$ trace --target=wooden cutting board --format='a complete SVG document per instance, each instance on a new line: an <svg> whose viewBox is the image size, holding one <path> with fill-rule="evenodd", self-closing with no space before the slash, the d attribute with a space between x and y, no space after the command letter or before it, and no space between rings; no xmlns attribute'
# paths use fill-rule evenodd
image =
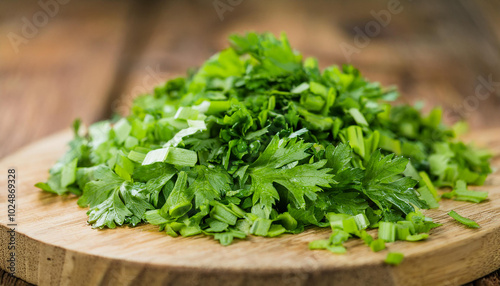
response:
<svg viewBox="0 0 500 286"><path fill-rule="evenodd" d="M388 249L375 254L359 241L352 239L346 243L348 252L340 256L326 251L308 251L308 241L329 237L329 229L312 228L298 235L284 235L278 238L249 237L224 248L210 237L200 236L185 238L173 238L158 230L156 226L144 225L135 228L121 227L116 229L94 230L86 222L86 210L78 207L74 196L61 197L43 192L33 186L37 182L47 180L47 171L64 152L71 133L66 131L37 142L0 161L1 177L0 230L0 267L7 269L9 233L7 223L7 169L16 168L17 196L16 223L16 276L34 284L47 285L264 285L457 285L469 282L500 268L500 175L498 171L489 177L485 185L474 189L489 191L489 200L479 204L443 200L439 209L426 211L427 215L444 225L431 231L429 239L423 242L396 242L388 244ZM489 147L495 155L493 166L500 167L500 129L477 132L468 136L480 145ZM481 225L481 229L469 229L453 221L446 213L451 209L475 220ZM406 254L403 263L397 267L386 265L382 262L389 251L398 251Z"/></svg>

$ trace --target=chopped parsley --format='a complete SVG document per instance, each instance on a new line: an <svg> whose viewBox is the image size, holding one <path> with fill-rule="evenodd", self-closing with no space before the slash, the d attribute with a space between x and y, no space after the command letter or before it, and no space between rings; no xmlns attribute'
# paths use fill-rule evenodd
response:
<svg viewBox="0 0 500 286"><path fill-rule="evenodd" d="M319 68L314 58L303 59L302 55L291 48L285 34L278 38L270 34L250 34L230 36L230 47L212 56L198 70L183 77L175 78L156 88L152 94L139 96L134 101L128 116L94 123L84 133L78 120L74 125L74 138L69 144L70 148L51 169L48 181L35 185L43 190L60 195L72 193L80 197L77 205L88 208L89 224L96 228L145 223L156 225L170 236L209 235L225 246L250 235L274 237L287 233L296 234L311 226L332 228L331 238L310 242L309 248L341 253L346 251L343 243L353 236L359 238L374 251L382 251L388 243L398 240L415 241L426 239L430 229L439 225L421 213L421 209L438 208L440 197L435 189L442 187L456 187L442 197L475 202L486 200L487 193L467 190L467 184L482 185L490 171L490 154L455 139L454 129L446 127L441 121L441 109L437 108L424 115L418 106L390 104L398 95L396 90L382 88L378 83L368 81L352 66ZM397 253L389 253L386 263L398 264L403 256ZM452 217L469 226L474 224L450 212ZM378 238L373 237L365 230L378 228Z"/></svg>
<svg viewBox="0 0 500 286"><path fill-rule="evenodd" d="M402 262L404 258L404 254L397 252L389 252L386 257L385 261L383 261L387 264L392 265L398 265Z"/></svg>

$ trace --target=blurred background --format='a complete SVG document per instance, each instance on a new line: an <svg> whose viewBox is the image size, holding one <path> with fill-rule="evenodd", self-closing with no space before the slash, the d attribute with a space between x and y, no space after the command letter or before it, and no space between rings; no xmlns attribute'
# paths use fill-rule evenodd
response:
<svg viewBox="0 0 500 286"><path fill-rule="evenodd" d="M227 38L229 34L249 31L287 33L291 45L305 55L317 57L322 67L352 63L368 78L388 86L397 85L403 102L425 101L427 108L438 105L443 107L445 121L451 123L465 118L473 129L500 127L500 1L422 1L400 0L357 1L249 0L163 1L101 1L51 0L29 1L0 0L0 159L34 140L68 127L77 116L87 124L109 117L114 112L124 113L133 97L146 92L167 79L184 74L186 69L196 67L214 53L228 46ZM480 283L500 282L498 272L474 283Z"/></svg>

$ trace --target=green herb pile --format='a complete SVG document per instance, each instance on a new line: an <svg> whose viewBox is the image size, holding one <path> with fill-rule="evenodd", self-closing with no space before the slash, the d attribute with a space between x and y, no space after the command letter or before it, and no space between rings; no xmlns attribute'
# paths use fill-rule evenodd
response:
<svg viewBox="0 0 500 286"><path fill-rule="evenodd" d="M343 242L350 237L359 237L375 251L385 248L385 242L400 240L414 241L426 238L430 229L437 226L430 218L424 216L420 210L437 207L441 197L436 190L440 187L451 187L452 191L441 196L452 199L480 202L487 198L487 193L468 191L467 184L481 185L491 171L489 163L490 155L455 139L455 129L444 126L441 121L441 109L435 109L425 116L417 107L406 105L393 106L389 103L397 97L396 90L385 90L377 83L367 81L353 66L329 67L321 71L313 58L304 59L291 48L284 34L279 40L270 34L250 34L230 36L231 46L210 58L196 71L169 81L155 89L153 94L140 96L135 99L128 116L93 124L85 132L77 120L74 126L75 136L67 153L51 168L49 182L36 184L43 190L61 195L69 192L79 196L78 205L89 208L88 221L95 229L126 224L134 226L142 222L154 224L171 236L210 235L224 245L251 235L274 237L286 233L299 233L309 226L330 227L334 230L330 239L310 242L310 249L328 249L336 253L344 252ZM392 253L387 261L396 265L402 260L402 256ZM378 239L374 238L365 231L370 228L379 228Z"/></svg>

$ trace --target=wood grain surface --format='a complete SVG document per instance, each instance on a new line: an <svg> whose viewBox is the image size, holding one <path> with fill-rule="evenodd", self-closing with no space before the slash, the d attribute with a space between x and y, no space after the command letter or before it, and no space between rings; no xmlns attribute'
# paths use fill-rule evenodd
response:
<svg viewBox="0 0 500 286"><path fill-rule="evenodd" d="M332 232L328 229L311 228L298 235L283 235L277 238L250 237L225 247L207 236L171 238L151 225L100 230L92 229L86 222L86 209L78 207L74 196L58 196L41 191L32 185L46 178L48 169L64 151L71 134L68 130L49 137L25 148L1 161L0 169L4 170L13 167L17 170L17 188L16 275L27 282L42 285L223 285L259 285L263 283L278 285L457 285L472 281L491 272L500 267L500 199L500 172L491 175L484 186L476 189L489 191L489 200L480 204L443 200L439 209L424 212L444 225L431 231L430 238L423 242L397 242L388 244L388 249L374 253L359 240L352 239L346 243L347 254L336 255L326 251L312 251L308 249L308 241L325 238ZM500 167L500 129L480 131L470 136L481 145L488 147L495 155L493 163L496 168ZM0 264L5 270L10 252L6 250L9 239L7 218L0 217ZM452 209L482 225L480 229L469 229L454 221L447 213ZM385 265L383 261L389 250L405 253L404 262L397 267ZM0 186L7 186L6 178L1 177ZM7 209L7 202L1 202L0 209Z"/></svg>
<svg viewBox="0 0 500 286"><path fill-rule="evenodd" d="M114 112L123 113L134 96L146 92L166 79L184 73L187 68L199 66L210 55L226 46L226 35L252 30L277 32L286 31L292 45L307 56L317 56L322 67L333 64L341 64L348 61L340 48L341 43L353 44L357 28L363 28L374 19L373 14L386 10L391 1L305 1L295 0L257 1L242 1L220 16L214 8L214 1L195 0L149 1L147 5L138 0L108 1L89 0L85 1L64 1L47 21L16 51L7 36L12 33L22 36L26 19L32 23L34 16L44 11L37 1L0 1L0 158L11 155L22 146L69 126L74 118L79 117L88 124L110 116ZM500 52L500 2L492 0L464 1L401 1L402 12L392 15L389 23L349 60L369 78L385 85L397 85L402 93L402 101L413 102L425 99L427 106L442 105L447 123L466 118L474 130L500 126ZM500 285L500 271L475 281L473 285ZM10 277L0 269L0 285L25 285L24 281ZM494 84L485 94L476 92L489 77ZM47 3L56 1L41 0Z"/></svg>

